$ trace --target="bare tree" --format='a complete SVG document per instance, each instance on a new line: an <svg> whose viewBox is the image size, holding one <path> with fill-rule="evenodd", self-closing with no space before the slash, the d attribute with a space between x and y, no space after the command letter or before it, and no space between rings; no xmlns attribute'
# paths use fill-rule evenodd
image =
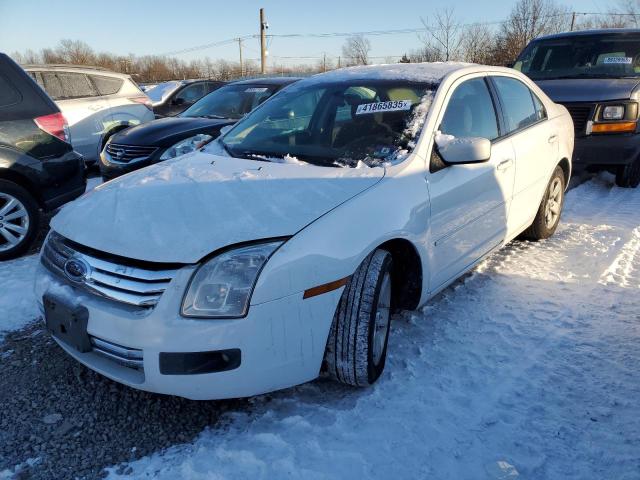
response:
<svg viewBox="0 0 640 480"><path fill-rule="evenodd" d="M493 32L486 25L478 24L473 24L466 28L462 34L461 49L461 55L464 60L468 62L480 64L486 64L491 63L492 55L492 49L495 44L495 40Z"/></svg>
<svg viewBox="0 0 640 480"><path fill-rule="evenodd" d="M345 58L348 65L367 65L369 62L369 53L371 49L371 43L367 38L361 35L357 35L348 38L342 48L342 54Z"/></svg>
<svg viewBox="0 0 640 480"><path fill-rule="evenodd" d="M454 9L448 7L448 9L437 11L431 20L432 24L429 24L425 19L420 18L428 34L419 37L423 42L425 47L432 52L438 52L437 60L441 60L446 61L458 59L462 40L460 33L460 26L455 17Z"/></svg>
<svg viewBox="0 0 640 480"><path fill-rule="evenodd" d="M539 36L569 30L571 15L567 8L559 5L553 0L518 0L507 19L502 25L494 50L493 61L498 64L507 63L513 61L519 53L530 41Z"/></svg>

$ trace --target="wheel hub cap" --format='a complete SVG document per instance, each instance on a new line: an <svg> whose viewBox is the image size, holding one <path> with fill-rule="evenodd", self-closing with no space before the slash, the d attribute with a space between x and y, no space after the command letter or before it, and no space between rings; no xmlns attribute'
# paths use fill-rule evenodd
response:
<svg viewBox="0 0 640 480"><path fill-rule="evenodd" d="M391 282L389 273L386 273L383 279L380 290L375 315L375 322L373 336L373 362L378 365L382 357L389 329L390 317L391 293Z"/></svg>
<svg viewBox="0 0 640 480"><path fill-rule="evenodd" d="M29 226L29 216L24 204L15 197L6 193L0 192L0 251L6 251L11 249L20 244L25 238L28 232Z"/></svg>
<svg viewBox="0 0 640 480"><path fill-rule="evenodd" d="M549 187L547 200L545 208L545 221L547 228L552 228L555 226L559 219L561 211L563 191L562 190L562 181L558 178L554 178Z"/></svg>

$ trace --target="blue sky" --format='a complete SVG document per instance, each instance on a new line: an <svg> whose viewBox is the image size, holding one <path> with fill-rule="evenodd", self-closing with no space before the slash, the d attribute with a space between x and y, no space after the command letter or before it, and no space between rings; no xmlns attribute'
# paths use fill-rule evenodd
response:
<svg viewBox="0 0 640 480"><path fill-rule="evenodd" d="M62 38L83 40L96 50L122 54L159 54L258 32L258 11L261 6L265 8L270 27L269 34L341 32L421 28L420 17L426 18L441 6L453 7L461 23L498 21L507 16L515 0L450 0L440 3L431 0L369 1L330 0L314 1L297 0L262 1L166 0L57 0L0 0L0 49L8 53L53 46ZM268 50L273 60L279 57L301 56L322 57L324 52L329 56L338 56L345 38L331 38L273 39ZM371 55L380 57L398 55L419 47L421 43L414 33L370 37L373 49ZM180 55L184 59L204 57L238 59L238 46L233 44ZM556 0L561 4L579 11L606 11L616 0ZM245 58L259 58L258 39L250 39L245 42ZM280 59L281 62L309 63L313 60Z"/></svg>

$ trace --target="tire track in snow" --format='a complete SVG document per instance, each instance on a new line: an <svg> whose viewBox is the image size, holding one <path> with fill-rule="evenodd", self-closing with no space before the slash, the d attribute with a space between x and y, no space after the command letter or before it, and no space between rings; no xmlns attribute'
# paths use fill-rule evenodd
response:
<svg viewBox="0 0 640 480"><path fill-rule="evenodd" d="M613 188L606 177L600 177L568 193L566 213L556 236L540 243L515 242L486 260L470 275L447 290L420 312L405 312L393 320L387 369L376 387L357 391L322 380L254 399L254 414L238 411L228 416L229 428L206 430L195 443L179 446L130 464L134 477L169 478L422 478L491 479L519 472L520 477L549 479L593 478L640 479L640 323L637 269L637 230L640 223L640 191ZM111 478L122 478L112 470Z"/></svg>

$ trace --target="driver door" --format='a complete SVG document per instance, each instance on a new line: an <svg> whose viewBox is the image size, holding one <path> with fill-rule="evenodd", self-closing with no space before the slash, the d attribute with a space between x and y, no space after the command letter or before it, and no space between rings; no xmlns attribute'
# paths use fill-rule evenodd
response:
<svg viewBox="0 0 640 480"><path fill-rule="evenodd" d="M431 205L431 240L430 244L431 282L434 292L445 286L469 268L485 255L504 241L507 229L507 219L512 198L515 174L514 151L510 138L501 138L495 100L490 91L484 75L469 79L463 79L453 86L441 115L440 132L458 139L473 137L488 138L492 143L491 158L484 163L446 165L440 156L435 142L432 150L428 183Z"/></svg>

